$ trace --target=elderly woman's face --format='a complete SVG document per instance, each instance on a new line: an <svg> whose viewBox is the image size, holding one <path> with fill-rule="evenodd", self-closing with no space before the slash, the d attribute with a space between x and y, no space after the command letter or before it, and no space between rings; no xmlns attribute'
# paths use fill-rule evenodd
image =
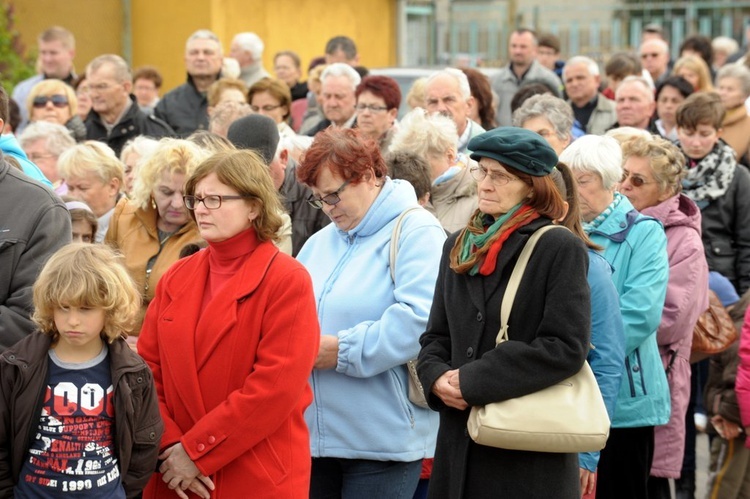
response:
<svg viewBox="0 0 750 499"><path fill-rule="evenodd" d="M222 199L220 208L208 209L203 202L197 203L193 211L201 237L209 242L219 242L229 239L250 228L254 219L258 217L258 210L250 201L243 199ZM233 188L221 182L215 173L211 173L196 184L194 196L201 199L214 195L223 196L238 196L239 192Z"/></svg>
<svg viewBox="0 0 750 499"><path fill-rule="evenodd" d="M723 77L717 83L717 90L720 96L722 103L728 110L743 106L748 96L744 93L741 82L738 78L730 77Z"/></svg>
<svg viewBox="0 0 750 499"><path fill-rule="evenodd" d="M117 200L117 196L120 189L120 179L114 178L108 182L103 182L95 172L88 172L80 176L71 176L65 179L68 189L68 195L87 204L98 218L102 216L115 207Z"/></svg>
<svg viewBox="0 0 750 499"><path fill-rule="evenodd" d="M656 206L670 197L668 192L662 190L660 183L656 180L650 162L649 158L643 157L631 156L625 162L623 166L623 179L620 184L619 189L620 193L624 195L630 200L632 205L639 211L652 206Z"/></svg>
<svg viewBox="0 0 750 499"><path fill-rule="evenodd" d="M30 122L45 121L62 125L69 121L71 117L70 106L66 95L61 92L54 92L49 94L39 94L33 99L32 110Z"/></svg>
<svg viewBox="0 0 750 499"><path fill-rule="evenodd" d="M158 180L152 191L153 198L157 207L158 214L157 225L160 230L171 233L177 230L189 221L189 216L183 201L185 178L185 173L172 173L168 171L164 171Z"/></svg>
<svg viewBox="0 0 750 499"><path fill-rule="evenodd" d="M558 157L562 152L570 143L570 136L565 140L560 139L556 132L554 127L548 119L542 116L538 116L527 119L522 126L523 128L534 132L540 135L555 151Z"/></svg>
<svg viewBox="0 0 750 499"><path fill-rule="evenodd" d="M604 188L602 178L596 173L580 170L574 170L573 172L577 183L581 214L584 221L589 222L593 220L606 209L609 204L613 201L614 197L613 191Z"/></svg>
<svg viewBox="0 0 750 499"><path fill-rule="evenodd" d="M323 203L322 209L340 231L348 231L355 228L364 217L380 191L373 174L366 178L360 179L358 183L346 183L345 179L338 174L333 172L325 163L321 168L315 185L311 187L314 197L323 198L335 193L338 200L332 199L333 204Z"/></svg>
<svg viewBox="0 0 750 499"><path fill-rule="evenodd" d="M360 132L373 139L377 140L392 127L398 111L397 109L388 109L383 98L376 95L368 91L364 91L359 96L357 100L357 126Z"/></svg>
<svg viewBox="0 0 750 499"><path fill-rule="evenodd" d="M511 173L499 161L484 157L479 160L479 168L486 172L484 179L477 182L478 206L481 212L491 216L496 219L506 213L529 196L531 189L527 184Z"/></svg>
<svg viewBox="0 0 750 499"><path fill-rule="evenodd" d="M136 174L136 169L137 163L141 156L133 151L124 158L124 186L123 190L126 194L130 194L132 190Z"/></svg>

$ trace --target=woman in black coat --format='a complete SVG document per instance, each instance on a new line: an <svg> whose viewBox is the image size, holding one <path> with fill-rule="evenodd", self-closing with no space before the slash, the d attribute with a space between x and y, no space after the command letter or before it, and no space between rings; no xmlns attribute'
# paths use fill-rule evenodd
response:
<svg viewBox="0 0 750 499"><path fill-rule="evenodd" d="M587 355L590 333L590 297L586 278L588 262L585 245L569 231L558 229L546 233L536 246L518 290L509 318L509 340L496 349L495 342L500 326L500 305L515 263L527 240L536 230L562 217L566 208L549 175L558 160L553 150L536 133L516 128L498 128L475 137L468 146L479 165L471 169L478 184L479 208L466 228L450 237L445 245L427 329L421 338L418 372L432 408L440 412L440 424L429 498L580 498L577 455L506 450L475 444L469 437L466 425L471 407L529 394L568 378L580 370Z"/></svg>

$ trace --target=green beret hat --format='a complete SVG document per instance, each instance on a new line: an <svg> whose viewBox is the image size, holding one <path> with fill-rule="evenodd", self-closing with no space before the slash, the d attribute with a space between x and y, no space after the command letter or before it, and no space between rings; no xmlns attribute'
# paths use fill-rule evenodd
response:
<svg viewBox="0 0 750 499"><path fill-rule="evenodd" d="M532 176L547 176L557 164L558 158L555 152L539 134L522 128L512 127L499 127L472 138L467 146L471 152L471 158L478 161L481 157L487 157Z"/></svg>

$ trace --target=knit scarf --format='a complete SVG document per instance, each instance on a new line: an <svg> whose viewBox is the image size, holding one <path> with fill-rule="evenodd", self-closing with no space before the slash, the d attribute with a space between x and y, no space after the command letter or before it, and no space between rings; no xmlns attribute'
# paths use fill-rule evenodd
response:
<svg viewBox="0 0 750 499"><path fill-rule="evenodd" d="M617 207L623 198L623 196L618 192L614 192L614 199L595 219L590 222L583 222L583 228L585 233L589 235L603 223Z"/></svg>
<svg viewBox="0 0 750 499"><path fill-rule="evenodd" d="M519 203L512 208L505 214L490 223L491 217L478 211L467 228L463 232L459 239L461 245L457 263L461 265L470 261L474 257L476 261L468 273L473 276L479 274L485 276L492 274L496 267L497 257L505 241L519 228L540 217L530 206ZM498 236L499 231L505 223L509 223Z"/></svg>
<svg viewBox="0 0 750 499"><path fill-rule="evenodd" d="M699 161L687 159L687 174L682 182L684 194L692 200L703 210L710 202L724 196L731 183L735 173L736 163L734 150L720 139L710 153Z"/></svg>

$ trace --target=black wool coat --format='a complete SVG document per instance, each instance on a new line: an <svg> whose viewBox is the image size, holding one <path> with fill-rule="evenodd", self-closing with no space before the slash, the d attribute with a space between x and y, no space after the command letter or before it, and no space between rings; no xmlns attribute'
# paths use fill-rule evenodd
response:
<svg viewBox="0 0 750 499"><path fill-rule="evenodd" d="M499 253L495 272L489 276L458 274L450 269L449 254L458 234L449 237L445 244L432 307L426 331L421 338L418 372L431 408L440 412L440 424L429 494L430 499L445 498L539 498L580 499L577 455L504 450L476 444L469 438L466 424L470 410L461 411L448 407L429 389L442 374L451 369L459 369L459 383L464 398L471 407L526 395L564 380L580 370L586 357L590 338L591 306L587 280L588 256L583 242L569 231L561 229L550 230L538 241L520 284L509 318L509 341L495 349L495 340L500 327L500 305L513 268L524 245L534 231L551 222L543 218L522 227L510 236Z"/></svg>

